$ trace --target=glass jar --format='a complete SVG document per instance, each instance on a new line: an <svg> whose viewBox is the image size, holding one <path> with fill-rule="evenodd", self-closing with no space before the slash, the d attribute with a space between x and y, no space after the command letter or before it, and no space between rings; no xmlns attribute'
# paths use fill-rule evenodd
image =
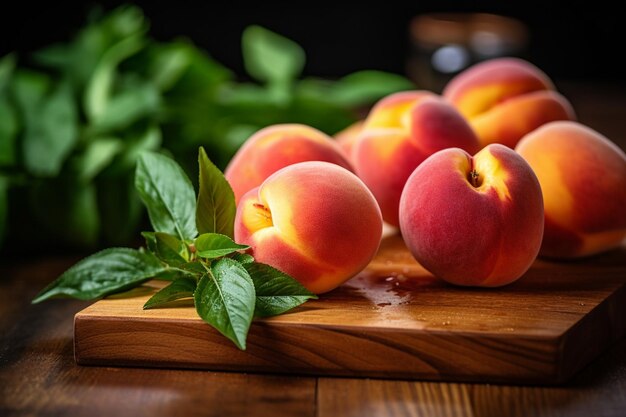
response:
<svg viewBox="0 0 626 417"><path fill-rule="evenodd" d="M407 66L407 73L420 89L425 89L437 92L441 91L450 78L473 64L488 59L506 56L525 57L528 40L528 29L522 22L516 19L493 14L477 13L430 13L416 16L410 23L411 50Z"/></svg>

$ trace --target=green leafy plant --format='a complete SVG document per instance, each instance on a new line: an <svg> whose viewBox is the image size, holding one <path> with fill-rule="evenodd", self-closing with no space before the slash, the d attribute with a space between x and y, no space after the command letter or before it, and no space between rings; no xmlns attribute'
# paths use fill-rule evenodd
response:
<svg viewBox="0 0 626 417"><path fill-rule="evenodd" d="M11 54L0 62L0 111L0 144L0 174L6 185L0 201L6 208L5 224L9 226L10 238L19 242L32 232L40 237L42 245L59 244L92 249L103 242L116 244L128 242L142 217L141 204L132 185L133 172L138 154L144 150L156 150L162 147L162 132L159 115L163 105L163 98L155 83L139 71L129 67L130 61L151 48L147 33L148 26L140 10L132 7L122 7L106 16L95 18L68 43L52 45L34 54L31 58L37 70L18 67L15 56Z"/></svg>
<svg viewBox="0 0 626 417"><path fill-rule="evenodd" d="M281 314L316 296L288 275L268 265L255 262L251 255L241 252L250 248L232 241L235 206L233 191L219 170L212 163L201 147L199 153L199 191L197 199L191 182L179 165L172 159L154 152L144 152L139 158L136 170L135 185L147 209L154 231L142 233L146 241L146 247L138 250L129 248L110 248L96 253L82 260L69 269L36 296L34 304L53 297L70 297L86 300L123 292L138 286L151 279L167 280L169 284L154 294L144 305L144 309L156 308L179 299L192 298L198 315L232 341L241 349L245 349L247 334L254 316L263 317Z"/></svg>
<svg viewBox="0 0 626 417"><path fill-rule="evenodd" d="M377 71L360 71L335 80L301 77L307 57L301 47L289 39L258 26L247 27L242 36L242 49L245 67L253 82L240 82L232 72L188 40L180 39L165 43L157 42L149 36L149 23L140 9L134 6L123 6L105 15L94 12L86 25L68 42L51 45L30 56L31 67L19 66L15 54L0 57L0 243L6 234L18 248L20 241L36 233L42 247L61 246L88 249L104 246L127 244L135 235L142 220L143 210L133 177L138 155L145 151L167 150L192 178L196 178L195 154L199 146L205 147L212 161L222 170L245 139L258 129L275 123L305 123L332 135L357 120L361 111L383 96L413 86L405 77Z"/></svg>

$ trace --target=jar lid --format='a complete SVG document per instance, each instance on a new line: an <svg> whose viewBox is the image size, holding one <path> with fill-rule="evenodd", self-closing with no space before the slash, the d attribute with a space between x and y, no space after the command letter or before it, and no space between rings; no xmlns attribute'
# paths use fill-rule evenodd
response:
<svg viewBox="0 0 626 417"><path fill-rule="evenodd" d="M498 41L500 45L506 45L507 49L520 50L526 46L528 39L528 32L526 26L519 20L509 17L484 13L430 13L415 16L410 23L410 33L412 41L416 46L427 48L436 48L443 45L454 44L466 45L481 52L481 48L487 53Z"/></svg>

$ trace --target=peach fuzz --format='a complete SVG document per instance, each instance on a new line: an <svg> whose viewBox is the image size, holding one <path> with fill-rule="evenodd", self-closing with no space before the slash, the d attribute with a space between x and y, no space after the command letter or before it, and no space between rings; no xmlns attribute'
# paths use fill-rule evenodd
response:
<svg viewBox="0 0 626 417"><path fill-rule="evenodd" d="M555 122L545 125L524 137L515 149L532 167L539 179L542 189L545 206L545 233L540 255L548 257L569 258L588 256L620 246L626 237L626 154L608 139L592 129L575 122Z"/></svg>
<svg viewBox="0 0 626 417"><path fill-rule="evenodd" d="M234 192L237 203L245 193L261 184L269 176L280 169L295 163L307 161L324 161L336 164L352 171L352 166L333 139L320 131L309 126L298 124L280 124L261 129L248 139L229 163L224 173Z"/></svg>
<svg viewBox="0 0 626 417"><path fill-rule="evenodd" d="M358 177L349 171L337 165L325 162L302 162L281 169L265 180L261 186L246 193L239 204L235 221L235 241L248 245L256 261L269 264L293 277L314 293L323 293L333 289L365 268L377 251L382 236L382 219L380 210L372 194Z"/></svg>
<svg viewBox="0 0 626 417"><path fill-rule="evenodd" d="M479 143L472 129L461 115L447 102L435 94L424 91L410 91L393 94L381 100L375 105L366 119L363 129L354 148L352 156L356 172L370 189L380 205L384 220L391 225L398 226L398 210L401 193L406 181L416 167L430 155L440 150L451 147L459 147L473 153L479 149Z"/></svg>
<svg viewBox="0 0 626 417"><path fill-rule="evenodd" d="M570 103L563 96L556 92L553 83L539 68L524 60L513 58L498 58L479 63L462 72L450 81L444 89L443 96L452 102L467 119L479 138L482 146L492 143L500 143L513 148L524 135L546 123L558 120L575 120L575 114Z"/></svg>
<svg viewBox="0 0 626 417"><path fill-rule="evenodd" d="M407 181L400 203L400 229L407 246L417 261L434 275L448 282L459 285L493 287L505 285L518 279L529 269L537 255L541 244L544 226L543 205L540 185L532 170L522 157L509 148L499 144L493 144L486 147L473 157L457 147L435 153L419 166Z"/></svg>

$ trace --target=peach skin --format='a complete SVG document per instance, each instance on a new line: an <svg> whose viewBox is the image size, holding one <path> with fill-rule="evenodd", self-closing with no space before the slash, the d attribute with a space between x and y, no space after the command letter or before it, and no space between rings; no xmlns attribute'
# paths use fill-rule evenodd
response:
<svg viewBox="0 0 626 417"><path fill-rule="evenodd" d="M280 124L261 129L248 139L229 163L225 171L225 176L234 192L237 203L246 192L258 186L268 177L279 169L292 164L305 161L324 161L336 164L352 171L352 166L333 139L320 131L309 126L298 124Z"/></svg>
<svg viewBox="0 0 626 417"><path fill-rule="evenodd" d="M626 237L626 154L608 139L597 132L579 123L562 121L549 123L525 136L519 143L516 149L519 154L526 159L537 175L541 184L545 206L545 231L540 256L559 258L573 258L591 255L620 246Z"/></svg>
<svg viewBox="0 0 626 417"><path fill-rule="evenodd" d="M359 136L363 129L364 121L360 120L350 125L344 129L338 132L333 136L336 141L344 152L348 160L352 161L352 152L355 144Z"/></svg>
<svg viewBox="0 0 626 417"><path fill-rule="evenodd" d="M521 277L529 268L536 258L541 244L544 227L543 205L540 185L533 171L523 158L509 148L499 144L491 144L472 157L461 149L455 148L443 150L432 155L417 168L408 180L402 194L400 205L400 229L407 246L417 261L434 275L450 283L466 286L496 287L510 283Z"/></svg>
<svg viewBox="0 0 626 417"><path fill-rule="evenodd" d="M299 163L283 168L269 177L258 187L244 194L238 207L235 222L235 238L237 242L248 245L256 261L269 264L295 278L311 291L318 294L330 291L365 268L377 251L382 236L382 219L380 210L372 194L358 177L346 169L332 163L311 161Z"/></svg>
<svg viewBox="0 0 626 417"><path fill-rule="evenodd" d="M575 120L575 114L569 102L563 96L556 92L552 81L538 68L526 61L514 58L497 58L474 65L453 78L444 89L443 96L452 102L467 119L479 138L482 146L492 143L500 143L513 148L524 135L546 123L558 120Z"/></svg>
<svg viewBox="0 0 626 417"><path fill-rule="evenodd" d="M479 150L478 139L464 118L447 102L433 93L422 91L410 91L393 94L379 101L373 108L365 121L363 129L354 147L352 155L354 165L357 174L371 190L380 205L384 220L394 226L398 226L398 210L401 193L406 181L416 167L430 155L442 149L453 147L458 147L473 153Z"/></svg>

